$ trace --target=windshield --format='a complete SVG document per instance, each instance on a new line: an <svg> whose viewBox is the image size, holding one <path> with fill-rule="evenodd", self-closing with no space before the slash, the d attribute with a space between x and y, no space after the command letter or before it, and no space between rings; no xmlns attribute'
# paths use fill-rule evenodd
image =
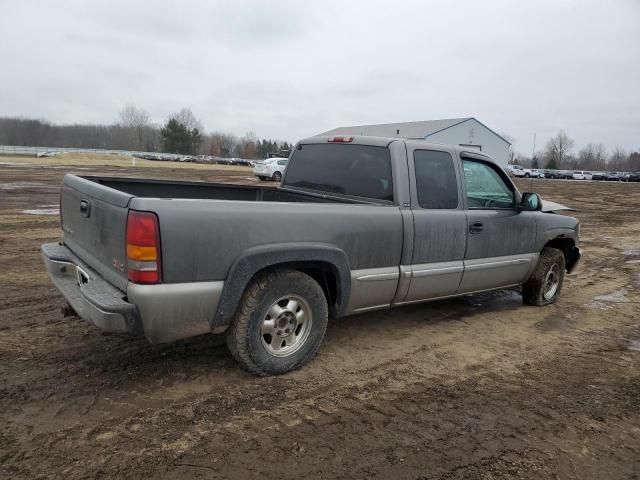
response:
<svg viewBox="0 0 640 480"><path fill-rule="evenodd" d="M308 144L298 146L291 158L283 184L292 187L311 189L324 192L350 196L363 197L386 201L393 201L393 192L390 153L389 148L364 145L340 144Z"/></svg>

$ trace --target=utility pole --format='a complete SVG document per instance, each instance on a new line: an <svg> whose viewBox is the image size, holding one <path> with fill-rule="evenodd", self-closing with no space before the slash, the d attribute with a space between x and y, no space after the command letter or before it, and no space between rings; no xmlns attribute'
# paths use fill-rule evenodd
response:
<svg viewBox="0 0 640 480"><path fill-rule="evenodd" d="M536 132L534 132L533 139L532 157L532 159L535 158L535 152L536 136Z"/></svg>

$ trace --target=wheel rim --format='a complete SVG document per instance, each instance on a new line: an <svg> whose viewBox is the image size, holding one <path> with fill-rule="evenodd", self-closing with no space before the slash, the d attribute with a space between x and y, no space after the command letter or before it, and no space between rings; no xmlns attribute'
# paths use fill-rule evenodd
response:
<svg viewBox="0 0 640 480"><path fill-rule="evenodd" d="M261 340L266 351L270 354L277 357L285 357L291 355L301 348L308 338L311 330L312 320L311 306L304 298L290 294L282 297L271 305L263 319L261 326Z"/></svg>
<svg viewBox="0 0 640 480"><path fill-rule="evenodd" d="M276 181L280 181L281 179L281 174L278 172L274 173L274 176L273 176Z"/></svg>
<svg viewBox="0 0 640 480"><path fill-rule="evenodd" d="M543 296L545 300L551 300L555 295L558 289L560 280L560 268L558 264L554 263L550 268L547 273L545 277L544 285L543 290Z"/></svg>

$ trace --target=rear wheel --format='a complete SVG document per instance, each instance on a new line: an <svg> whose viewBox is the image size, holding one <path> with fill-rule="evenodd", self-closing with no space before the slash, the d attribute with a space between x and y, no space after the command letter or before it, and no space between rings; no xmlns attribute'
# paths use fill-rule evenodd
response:
<svg viewBox="0 0 640 480"><path fill-rule="evenodd" d="M286 373L303 365L313 357L323 340L328 320L328 308L323 290L316 281L304 273L293 270L282 270L263 273L254 279L246 289L235 317L226 334L227 344L233 356L243 368L253 373L266 375Z"/></svg>
<svg viewBox="0 0 640 480"><path fill-rule="evenodd" d="M530 278L522 287L523 301L525 304L537 306L547 305L555 302L560 294L564 277L565 269L565 258L563 252L554 248L545 247L540 254L538 262Z"/></svg>
<svg viewBox="0 0 640 480"><path fill-rule="evenodd" d="M531 177L530 176L530 174L529 173L525 173L524 177L527 178Z"/></svg>

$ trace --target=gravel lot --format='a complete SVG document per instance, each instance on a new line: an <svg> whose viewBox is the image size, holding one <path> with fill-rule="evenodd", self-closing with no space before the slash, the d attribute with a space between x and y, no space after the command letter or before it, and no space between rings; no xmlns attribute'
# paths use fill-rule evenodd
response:
<svg viewBox="0 0 640 480"><path fill-rule="evenodd" d="M544 308L523 306L517 291L497 292L333 320L317 357L304 369L280 377L258 378L238 370L221 337L205 336L157 347L142 340L103 333L75 317L61 318L62 299L49 282L40 257L39 245L59 239L58 188L65 171L247 183L255 181L248 170L92 166L80 171L77 167L0 164L0 478L227 478L231 479L298 478L458 479L479 478L639 478L640 467L640 184L539 180L518 181L521 189L578 208L585 256L576 273L567 277L560 302Z"/></svg>

